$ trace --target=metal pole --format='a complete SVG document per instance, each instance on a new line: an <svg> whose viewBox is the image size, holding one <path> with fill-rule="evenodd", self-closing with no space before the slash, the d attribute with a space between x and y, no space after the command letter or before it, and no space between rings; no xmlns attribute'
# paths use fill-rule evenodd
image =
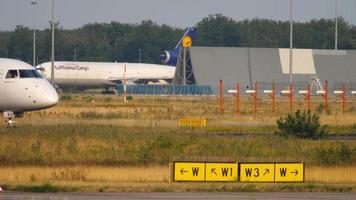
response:
<svg viewBox="0 0 356 200"><path fill-rule="evenodd" d="M32 0L31 4L33 7L33 67L37 66L36 65L36 8L37 2L33 1Z"/></svg>
<svg viewBox="0 0 356 200"><path fill-rule="evenodd" d="M54 8L55 4L54 6L55 1L53 0L52 1L52 20L51 18L52 22L52 39L51 43L52 41L51 56L51 83L54 87L55 84L54 69L54 28L55 30L54 23Z"/></svg>
<svg viewBox="0 0 356 200"><path fill-rule="evenodd" d="M254 97L254 118L256 118L257 114L257 105L258 101L257 103L258 99L258 95L257 97L258 93L258 82L255 83L255 88L254 89L255 91L253 95Z"/></svg>
<svg viewBox="0 0 356 200"><path fill-rule="evenodd" d="M275 110L275 95L276 91L275 87L275 83L273 81L272 90L272 111L274 114Z"/></svg>
<svg viewBox="0 0 356 200"><path fill-rule="evenodd" d="M240 83L237 83L236 93L237 91L236 96L236 102L237 100L236 104L237 103L236 107L237 105L237 115L240 116Z"/></svg>
<svg viewBox="0 0 356 200"><path fill-rule="evenodd" d="M223 81L224 80L220 79L219 86L219 98L220 96L219 101L219 107L220 113L223 113Z"/></svg>
<svg viewBox="0 0 356 200"><path fill-rule="evenodd" d="M310 107L311 95L311 90L310 83L308 83L307 90L307 110L310 111Z"/></svg>
<svg viewBox="0 0 356 200"><path fill-rule="evenodd" d="M77 55L77 48L74 49L74 53L73 57L74 61L76 61Z"/></svg>
<svg viewBox="0 0 356 200"><path fill-rule="evenodd" d="M290 54L289 71L289 78L290 86L293 82L293 0L290 0Z"/></svg>
<svg viewBox="0 0 356 200"><path fill-rule="evenodd" d="M289 96L290 106L290 110L292 113L293 109L293 96L294 98L293 94L294 96L293 91L294 93L293 83L291 83L290 86L290 92Z"/></svg>
<svg viewBox="0 0 356 200"><path fill-rule="evenodd" d="M345 113L346 109L346 91L347 93L345 84L343 84L342 89L343 93L342 91L342 105L343 113Z"/></svg>
<svg viewBox="0 0 356 200"><path fill-rule="evenodd" d="M335 0L335 50L338 50L338 0Z"/></svg>
<svg viewBox="0 0 356 200"><path fill-rule="evenodd" d="M125 63L124 68L124 73L123 78L124 76L123 84L123 88L124 102L127 102L127 82L126 77L127 67Z"/></svg>
<svg viewBox="0 0 356 200"><path fill-rule="evenodd" d="M137 50L139 51L139 62L142 63L142 49Z"/></svg>
<svg viewBox="0 0 356 200"><path fill-rule="evenodd" d="M183 85L186 85L186 50L187 50L184 46L183 51Z"/></svg>
<svg viewBox="0 0 356 200"><path fill-rule="evenodd" d="M324 99L325 97L324 102L325 106L324 104L325 112L328 113L328 89L329 91L328 86L328 82L329 81L325 80L325 92Z"/></svg>

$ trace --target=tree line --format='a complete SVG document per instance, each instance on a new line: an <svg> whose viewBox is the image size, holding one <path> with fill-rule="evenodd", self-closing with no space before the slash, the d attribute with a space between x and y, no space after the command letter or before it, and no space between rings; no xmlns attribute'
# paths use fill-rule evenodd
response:
<svg viewBox="0 0 356 200"><path fill-rule="evenodd" d="M79 28L68 30L62 27L56 22L55 59L59 60L98 61L119 62L139 62L139 55L141 52L142 61L148 63L160 63L159 54L162 51L172 49L176 44L185 30L167 25L159 25L150 20L146 20L138 24L126 24L117 22L105 23L94 23L85 25ZM237 21L221 14L207 16L197 23L198 32L196 40L193 45L198 46L248 47L279 48L289 48L289 21L277 21L257 18L250 20ZM294 25L294 48L330 49L334 49L334 34L335 32L333 19L320 19L302 23L297 21ZM6 57L19 59L32 64L32 45L33 29L19 25L12 31L0 31L0 57ZM338 18L339 27L338 31L339 37L339 49L356 49L356 26L348 23L342 18ZM37 38L37 54L36 59L37 63L45 62L50 60L51 50L51 31L49 27L46 30L36 30Z"/></svg>

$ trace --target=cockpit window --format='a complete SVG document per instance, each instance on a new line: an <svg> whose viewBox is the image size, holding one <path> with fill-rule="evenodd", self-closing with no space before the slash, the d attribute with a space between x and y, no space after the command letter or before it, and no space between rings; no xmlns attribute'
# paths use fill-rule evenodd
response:
<svg viewBox="0 0 356 200"><path fill-rule="evenodd" d="M6 79L18 78L18 71L16 70L8 70L8 71L6 75Z"/></svg>
<svg viewBox="0 0 356 200"><path fill-rule="evenodd" d="M37 68L37 70L39 70L41 72L45 72L46 71L45 68L41 67Z"/></svg>
<svg viewBox="0 0 356 200"><path fill-rule="evenodd" d="M38 71L36 70L19 70L20 76L20 78L42 78L42 77Z"/></svg>

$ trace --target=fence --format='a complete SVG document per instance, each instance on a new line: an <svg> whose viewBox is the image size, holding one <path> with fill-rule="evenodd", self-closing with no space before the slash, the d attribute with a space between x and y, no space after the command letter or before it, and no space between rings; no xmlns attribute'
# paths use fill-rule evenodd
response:
<svg viewBox="0 0 356 200"><path fill-rule="evenodd" d="M211 86L195 85L127 85L126 87L126 91L128 95L199 95L212 95L213 93ZM122 85L118 85L118 94L120 95L124 93L124 86Z"/></svg>
<svg viewBox="0 0 356 200"><path fill-rule="evenodd" d="M250 96L250 102L253 108L253 112L257 114L259 108L265 104L269 104L271 113L276 111L276 106L281 104L281 102L288 102L289 106L289 111L292 111L296 109L300 109L311 110L315 103L318 103L319 111L321 106L328 113L330 109L342 111L344 113L348 111L352 111L356 109L354 99L356 96L356 88L352 83L334 82L330 85L328 81L323 84L319 83L315 84L308 82L298 82L290 84L286 84L285 82L256 82L252 88L247 87L245 88L238 83L236 84L234 89L228 89L223 86L223 82L221 80L219 86L220 93L219 98L220 112L224 111L223 104L225 100L230 98L223 99L223 90L227 90L230 95L235 97L236 105L236 112L241 113L241 98L245 96ZM230 85L228 88L232 88Z"/></svg>
<svg viewBox="0 0 356 200"><path fill-rule="evenodd" d="M310 87L312 97L313 96L320 95L316 92L326 89L325 88L327 84L329 95L334 95L334 91L341 91L345 86L346 92L346 96L350 96L355 95L356 87L356 82L343 82L339 81L331 82L326 81L321 83L311 82L300 81L298 82L293 82L293 90L296 94L300 91L306 91L308 88L308 84ZM240 84L241 90L241 95L247 95L246 91L251 90L255 87L256 83L257 83L258 87L258 91L259 95L264 94L264 91L272 90L273 86L275 87L276 95L282 95L282 91L290 90L290 86L289 82L285 82L275 81L277 82L255 82L252 88L249 86ZM238 83L234 84L226 85L222 86L225 94L228 90L235 90Z"/></svg>
<svg viewBox="0 0 356 200"><path fill-rule="evenodd" d="M286 113L297 110L311 110L328 113L332 112L349 113L356 113L356 85L353 83L333 82L331 83L325 82L320 86L307 82L295 82L290 86L285 82L256 82L252 88L237 83L232 85L224 85L222 80L221 83L214 86L180 85L127 85L127 95L150 95L181 96L176 103L183 105L188 109L200 108L201 107L210 108L206 111L202 110L195 113L202 116L207 112L221 113L230 114L228 113L247 114L270 114L275 113L277 114ZM118 95L123 94L123 85L118 85ZM219 91L217 95L213 95L213 91Z"/></svg>

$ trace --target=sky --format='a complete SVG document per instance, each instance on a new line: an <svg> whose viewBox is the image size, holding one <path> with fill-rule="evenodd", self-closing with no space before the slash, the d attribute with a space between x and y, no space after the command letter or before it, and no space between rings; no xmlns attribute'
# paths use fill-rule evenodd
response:
<svg viewBox="0 0 356 200"><path fill-rule="evenodd" d="M59 21L61 26L66 29L77 28L89 23L107 23L114 21L125 23L139 23L143 20L151 20L159 24L167 24L174 27L183 28L195 25L210 14L222 14L237 20L260 18L276 20L289 20L289 0L55 0L55 21ZM24 25L32 28L34 22L33 18L34 8L31 4L31 1L36 1L36 27L41 30L49 27L49 21L51 18L51 4L52 0L0 0L0 30L13 30L18 25ZM293 18L297 21L304 22L312 19L329 18L333 18L335 14L335 0L294 0ZM356 25L356 0L338 0L338 14L343 17L350 23Z"/></svg>

